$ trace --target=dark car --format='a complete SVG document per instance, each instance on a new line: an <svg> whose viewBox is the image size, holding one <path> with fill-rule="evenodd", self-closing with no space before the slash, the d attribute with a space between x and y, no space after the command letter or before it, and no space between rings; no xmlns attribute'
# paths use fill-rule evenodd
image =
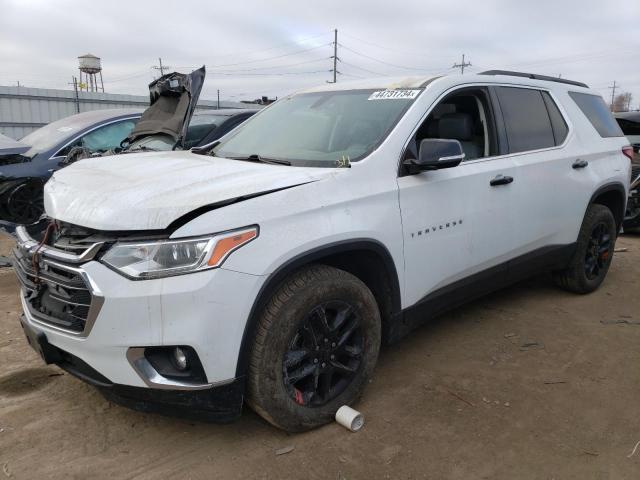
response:
<svg viewBox="0 0 640 480"><path fill-rule="evenodd" d="M0 148L0 221L25 224L35 222L42 213L42 191L44 183L50 178L53 172L65 166L65 159L70 150L75 147L82 147L91 153L102 152L116 148L130 133L142 115L142 110L124 109L109 109L85 112L55 121L27 135L15 144Z"/></svg>
<svg viewBox="0 0 640 480"><path fill-rule="evenodd" d="M634 158L632 162L632 173L630 191L623 227L627 231L632 230L636 231L640 229L640 112L625 112L613 114L617 121L623 132L633 146Z"/></svg>

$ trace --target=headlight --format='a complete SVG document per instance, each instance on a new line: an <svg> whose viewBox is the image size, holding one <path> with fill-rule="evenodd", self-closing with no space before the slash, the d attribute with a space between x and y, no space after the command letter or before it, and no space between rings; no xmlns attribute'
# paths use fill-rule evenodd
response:
<svg viewBox="0 0 640 480"><path fill-rule="evenodd" d="M117 243L102 257L101 261L126 276L135 279L151 279L182 274L219 267L233 251L248 243L258 236L258 226L203 237L184 239L131 243Z"/></svg>

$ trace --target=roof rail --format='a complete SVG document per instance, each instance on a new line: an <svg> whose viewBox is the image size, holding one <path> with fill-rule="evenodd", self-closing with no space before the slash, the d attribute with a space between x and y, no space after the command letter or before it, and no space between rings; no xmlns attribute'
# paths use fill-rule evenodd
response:
<svg viewBox="0 0 640 480"><path fill-rule="evenodd" d="M554 82L567 84L587 88L589 88L587 84L580 82L561 78L542 75L529 73L512 71L500 70L490 70L479 73L481 75L500 75L520 77L546 81L550 81Z"/></svg>

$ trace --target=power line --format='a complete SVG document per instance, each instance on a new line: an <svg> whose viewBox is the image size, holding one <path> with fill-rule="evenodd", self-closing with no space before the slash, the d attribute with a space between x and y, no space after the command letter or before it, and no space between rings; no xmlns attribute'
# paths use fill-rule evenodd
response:
<svg viewBox="0 0 640 480"><path fill-rule="evenodd" d="M290 42L285 43L270 47L262 49L250 51L232 53L219 56L217 58L235 57L249 55L262 52L273 50L291 45L297 45L331 34L328 30L327 32L309 37Z"/></svg>
<svg viewBox="0 0 640 480"><path fill-rule="evenodd" d="M316 71L290 72L283 72L261 73L248 73L226 72L215 72L215 75L232 76L238 77L253 76L277 76L298 75L302 75L324 73L331 72L331 70L318 70Z"/></svg>
<svg viewBox="0 0 640 480"><path fill-rule="evenodd" d="M149 70L145 70L145 71L120 77L112 78L104 82L105 83L112 83L129 80L135 78L137 78L151 74Z"/></svg>
<svg viewBox="0 0 640 480"><path fill-rule="evenodd" d="M540 59L532 62L519 63L515 64L503 65L504 68L536 66L550 65L580 62L597 58L621 55L628 56L629 53L636 53L632 50L606 50L598 52L592 52L579 54L575 54L559 57L553 57L544 59Z"/></svg>
<svg viewBox="0 0 640 480"><path fill-rule="evenodd" d="M266 58L228 64L224 64L212 65L211 68L227 67L240 65L244 65L253 63L257 63L274 59L281 58L311 51L331 45L331 43L328 43L305 49Z"/></svg>
<svg viewBox="0 0 640 480"><path fill-rule="evenodd" d="M346 65L371 74L378 76L386 76L386 74L385 74L367 69L350 63L343 60L339 60L342 65Z"/></svg>
<svg viewBox="0 0 640 480"><path fill-rule="evenodd" d="M341 43L339 44L342 48L362 57L367 58L376 62L389 66L397 68L422 72L427 72L435 69L430 68L418 67L413 67L409 66L396 64L384 61L379 59L363 53L355 50Z"/></svg>
<svg viewBox="0 0 640 480"><path fill-rule="evenodd" d="M323 57L321 58L313 59L306 61L299 62L290 64L271 66L257 67L245 69L237 69L225 70L231 72L247 72L265 70L280 69L293 67L302 65L324 61L332 57ZM179 68L191 69L196 67L176 67ZM212 70L213 74L217 73L216 71Z"/></svg>
<svg viewBox="0 0 640 480"><path fill-rule="evenodd" d="M397 53L414 56L421 56L428 57L432 59L434 58L432 53L418 52L396 49L385 46L366 40L357 37L353 35L349 34L343 32L342 34L350 38L368 45L385 50Z"/></svg>

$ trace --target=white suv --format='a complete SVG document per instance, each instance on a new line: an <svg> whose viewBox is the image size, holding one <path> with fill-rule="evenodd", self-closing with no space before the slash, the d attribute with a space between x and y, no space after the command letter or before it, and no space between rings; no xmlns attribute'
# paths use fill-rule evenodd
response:
<svg viewBox="0 0 640 480"><path fill-rule="evenodd" d="M244 400L269 422L291 432L326 424L341 405L355 403L374 371L381 342L393 342L424 321L463 302L540 271L551 270L562 287L583 294L598 288L607 273L625 208L630 176L630 148L601 97L581 83L514 72L492 71L477 75L363 81L325 85L282 98L216 143L200 150L133 154L84 160L56 173L45 187L46 217L37 228L19 228L14 267L22 283L23 327L29 340L46 360L99 387L110 399L139 408L222 421L238 417Z"/></svg>

